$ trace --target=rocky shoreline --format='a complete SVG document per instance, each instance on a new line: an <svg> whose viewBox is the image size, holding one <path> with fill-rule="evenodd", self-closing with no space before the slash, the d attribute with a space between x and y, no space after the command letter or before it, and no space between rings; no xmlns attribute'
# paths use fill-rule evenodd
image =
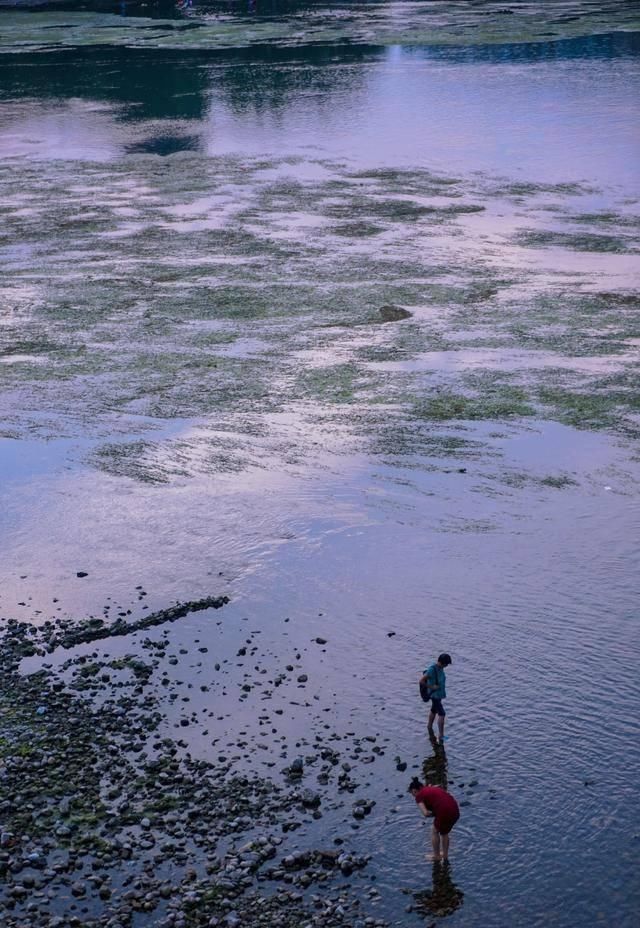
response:
<svg viewBox="0 0 640 928"><path fill-rule="evenodd" d="M145 640L142 647L152 655L108 662L97 654L72 656L57 674L49 663L27 676L19 671L23 657L44 657L55 649L161 625L200 608L218 608L228 601L224 597L175 606L138 622L105 624L101 620L48 622L42 627L5 619L0 664L0 922L8 928L131 928L142 924L162 928L249 928L253 926L382 928L389 923L368 911L376 902L375 876L366 878L368 858L348 851L342 838L301 851L289 846L290 835L305 821L323 817L319 807L356 787L338 751L317 743L320 793L302 785L308 758L296 757L285 770L283 782L246 776L226 757L213 762L193 758L182 743L159 731L164 717L160 695L150 681L167 656L166 641ZM374 806L370 800L352 801L352 821L365 818Z"/></svg>

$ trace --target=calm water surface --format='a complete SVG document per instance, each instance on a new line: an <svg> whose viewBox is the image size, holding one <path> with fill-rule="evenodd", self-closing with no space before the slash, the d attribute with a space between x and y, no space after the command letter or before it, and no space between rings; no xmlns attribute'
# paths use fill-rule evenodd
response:
<svg viewBox="0 0 640 928"><path fill-rule="evenodd" d="M0 440L0 604L3 616L43 620L58 597L60 614L97 613L107 600L135 604L134 586L144 584L151 607L226 591L232 598L220 626L201 613L167 632L176 646L202 642L231 659L249 629L260 638L258 665L276 673L297 647L318 709L287 703L284 729L291 742L324 725L385 738L385 754L367 769L366 791L377 800L376 812L349 841L369 854L382 896L377 910L396 925L420 924L403 894L431 888L425 829L405 796L406 780L427 761L466 804L454 837L447 923L462 926L632 926L640 903L638 568L640 564L639 460L633 431L581 430L539 417L456 421L400 435L391 429L406 394L475 369L545 377L627 375L637 361L637 328L613 349L567 358L523 341L505 355L494 338L504 320L485 311L483 354L458 352L452 339L465 337L454 288L502 271L526 301L554 290L630 292L638 278L640 34L632 29L563 34L473 42L473 25L455 39L460 4L375 4L375 25L365 31L367 6L259 6L255 17L232 5L196 4L185 20L170 4L142 22L134 5L102 4L92 20L68 4L28 13L4 4L0 11L0 159L5 201L0 319L3 430ZM374 237L327 237L326 215L375 225L370 216L335 213L348 193L351 211L378 168L377 202L409 198L397 178L425 171L441 179L419 202L481 204L484 213L425 225L379 212ZM336 328L336 313L368 287L371 262L382 257L399 268L380 284L380 303L411 305L418 324L445 342L409 343L401 328ZM422 665L444 648L451 652L446 757L434 757L414 690ZM560 229L576 213L601 216L588 234L623 236L626 248L519 251L510 234L519 227ZM241 728L261 740L258 695L241 704L217 691L215 736L233 741ZM406 289L420 266L449 295L423 303ZM192 372L206 344L227 378L206 394L207 370ZM377 376L355 400L321 375L348 377ZM322 819L327 837L346 832L344 809ZM250 762L258 774L270 774L274 743ZM428 443L436 434L465 442L446 452ZM184 658L175 674L213 677ZM482 29L506 29L491 3ZM446 43L410 40L438 26ZM210 741L192 732L192 749L211 755ZM449 181L458 183L454 200L439 200ZM77 27L77 45L60 28L61 21ZM318 634L329 639L324 652L308 646ZM406 775L395 772L395 755L410 762ZM211 697L199 692L191 705L199 712Z"/></svg>

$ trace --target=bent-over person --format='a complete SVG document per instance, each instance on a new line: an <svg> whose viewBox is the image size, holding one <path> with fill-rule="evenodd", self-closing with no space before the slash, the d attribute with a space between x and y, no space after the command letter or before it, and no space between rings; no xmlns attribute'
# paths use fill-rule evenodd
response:
<svg viewBox="0 0 640 928"><path fill-rule="evenodd" d="M433 817L432 836L432 846L434 860L447 860L449 852L449 833L459 818L460 814L458 803L448 791L436 786L424 786L418 778L414 777L409 785L409 789L422 813L426 817Z"/></svg>

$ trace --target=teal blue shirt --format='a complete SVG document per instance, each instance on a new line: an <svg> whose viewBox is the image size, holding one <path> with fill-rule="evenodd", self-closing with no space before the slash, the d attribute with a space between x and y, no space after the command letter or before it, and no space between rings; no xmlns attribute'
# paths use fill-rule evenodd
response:
<svg viewBox="0 0 640 928"><path fill-rule="evenodd" d="M435 662L424 671L427 678L428 683L430 687L436 687L430 691L431 698L442 699L446 698L446 675L444 669L439 667Z"/></svg>

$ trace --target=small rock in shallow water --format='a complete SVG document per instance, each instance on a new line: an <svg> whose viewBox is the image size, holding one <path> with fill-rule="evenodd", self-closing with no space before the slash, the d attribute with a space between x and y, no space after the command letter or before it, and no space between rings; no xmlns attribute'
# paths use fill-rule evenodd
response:
<svg viewBox="0 0 640 928"><path fill-rule="evenodd" d="M310 789L305 789L303 792L301 797L303 805L308 808L315 808L320 805L321 801L320 794Z"/></svg>
<svg viewBox="0 0 640 928"><path fill-rule="evenodd" d="M392 304L388 304L379 308L378 313L378 321L385 323L400 321L411 317L412 313L404 308L396 306Z"/></svg>

